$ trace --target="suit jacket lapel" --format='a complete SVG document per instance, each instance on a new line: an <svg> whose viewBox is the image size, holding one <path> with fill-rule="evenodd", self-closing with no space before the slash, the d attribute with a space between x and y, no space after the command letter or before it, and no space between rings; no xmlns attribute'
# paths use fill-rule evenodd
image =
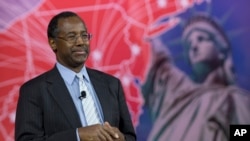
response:
<svg viewBox="0 0 250 141"><path fill-rule="evenodd" d="M112 112L110 109L110 104L112 101L108 98L110 97L109 94L109 88L107 84L106 83L102 83L105 81L101 81L102 77L93 71L89 69L87 69L88 73L88 74L90 77L91 82L93 86L98 97L99 101L101 105L102 111L103 111L104 121L110 121L108 122L112 121L111 118L112 120L111 114L112 116L111 112Z"/></svg>
<svg viewBox="0 0 250 141"><path fill-rule="evenodd" d="M62 77L61 77L59 72L56 67L54 67L49 74L48 78L47 79L48 85L48 89L50 93L57 103L59 106L60 104L61 109L64 113L69 122L72 126L73 128L82 126L76 109L73 101L70 95Z"/></svg>

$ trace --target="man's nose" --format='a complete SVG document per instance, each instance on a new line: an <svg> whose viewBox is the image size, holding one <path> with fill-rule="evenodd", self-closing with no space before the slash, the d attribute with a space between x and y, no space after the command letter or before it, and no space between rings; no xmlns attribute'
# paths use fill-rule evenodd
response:
<svg viewBox="0 0 250 141"><path fill-rule="evenodd" d="M82 38L80 37L82 36L78 36L77 38L76 36L76 45L81 45L86 44L87 41Z"/></svg>

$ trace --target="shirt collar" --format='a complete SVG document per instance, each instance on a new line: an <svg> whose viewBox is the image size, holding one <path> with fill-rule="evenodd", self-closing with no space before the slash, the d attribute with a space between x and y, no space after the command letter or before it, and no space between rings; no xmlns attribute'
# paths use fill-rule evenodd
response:
<svg viewBox="0 0 250 141"><path fill-rule="evenodd" d="M87 82L90 82L90 79L88 75L87 70L85 66L84 64L84 66L81 70L80 73L82 73L84 77Z"/></svg>
<svg viewBox="0 0 250 141"><path fill-rule="evenodd" d="M59 72L66 83L70 84L71 86L76 76L76 73L68 68L64 66L58 62L56 64L57 69L58 67ZM87 82L90 82L90 80L85 66L85 64L79 73L81 73L83 75Z"/></svg>

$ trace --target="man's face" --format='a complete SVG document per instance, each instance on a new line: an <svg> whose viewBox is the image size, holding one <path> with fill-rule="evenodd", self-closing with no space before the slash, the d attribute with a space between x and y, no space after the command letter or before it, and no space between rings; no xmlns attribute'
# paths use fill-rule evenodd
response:
<svg viewBox="0 0 250 141"><path fill-rule="evenodd" d="M71 17L67 18L59 19L58 24L58 31L59 31L57 36L54 40L54 44L52 45L51 45L56 54L57 61L63 65L71 69L82 67L84 63L87 59L90 51L89 46L89 40L83 40L80 36L84 34L87 34L87 30L84 23L83 24L82 20L77 17ZM72 41L72 37L73 38L76 37L75 40Z"/></svg>
<svg viewBox="0 0 250 141"><path fill-rule="evenodd" d="M203 31L199 30L193 30L189 35L186 40L189 48L189 52L188 53L190 60L191 64L194 65L198 63L202 63L203 62L208 63L212 63L216 61L218 61L219 53L219 52L216 46L215 47L215 43L209 36L209 34Z"/></svg>

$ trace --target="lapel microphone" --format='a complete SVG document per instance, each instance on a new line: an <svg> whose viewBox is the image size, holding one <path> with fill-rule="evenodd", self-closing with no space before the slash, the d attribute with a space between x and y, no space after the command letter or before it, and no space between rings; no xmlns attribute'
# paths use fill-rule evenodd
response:
<svg viewBox="0 0 250 141"><path fill-rule="evenodd" d="M82 91L80 96L79 97L80 100L84 99L85 97L86 99L86 92L84 91Z"/></svg>

